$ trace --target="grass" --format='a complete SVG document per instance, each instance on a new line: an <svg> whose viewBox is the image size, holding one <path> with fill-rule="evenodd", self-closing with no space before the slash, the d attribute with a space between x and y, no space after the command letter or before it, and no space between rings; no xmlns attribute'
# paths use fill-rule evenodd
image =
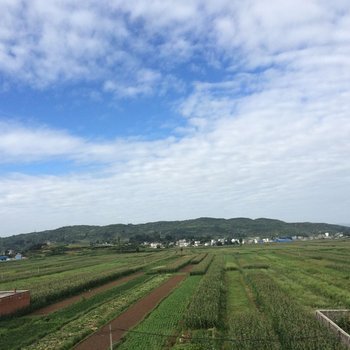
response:
<svg viewBox="0 0 350 350"><path fill-rule="evenodd" d="M194 257L194 255L186 255L179 258L178 258L174 261L169 262L167 265L154 267L148 271L149 274L156 273L171 273L176 272L187 265L191 263L191 262Z"/></svg>
<svg viewBox="0 0 350 350"><path fill-rule="evenodd" d="M97 254L88 252L90 253L76 256L66 256L68 263L64 261L64 257L48 257L44 259L40 258L34 259L30 259L12 263L12 262L0 264L1 269L0 273L5 274L10 281L0 283L0 290L29 289L31 294L31 310L45 306L53 302L105 283L126 275L159 262L165 259L167 261L173 257L162 253L158 254L128 254L118 255L114 253ZM23 277L34 268L42 271L40 274L29 277ZM52 264L62 265L58 272L53 269ZM45 269L45 261L51 268L44 273ZM7 271L8 267L12 272L12 278Z"/></svg>
<svg viewBox="0 0 350 350"><path fill-rule="evenodd" d="M58 311L46 316L27 316L5 320L0 322L1 330L0 337L1 349L21 349L26 346L37 342L46 335L52 334L68 323L75 322L76 319L105 303L110 301L122 294L132 290L138 286L143 284L150 280L151 276L141 276L137 278L98 294L88 299L83 299L78 302ZM17 336L21 333L21 337Z"/></svg>
<svg viewBox="0 0 350 350"><path fill-rule="evenodd" d="M221 298L223 287L223 258L216 256L210 266L207 273L203 277L195 293L194 293L184 318L185 327L195 329L215 327L219 326L220 320L220 314Z"/></svg>
<svg viewBox="0 0 350 350"><path fill-rule="evenodd" d="M324 327L320 325L313 315L308 312L300 305L296 302L292 296L288 294L282 289L265 273L251 271L248 275L247 279L255 294L257 304L260 310L270 319L279 341L282 349L298 350L315 349L334 350L343 348L332 334L324 331Z"/></svg>
<svg viewBox="0 0 350 350"><path fill-rule="evenodd" d="M88 335L92 333L125 310L129 306L158 286L166 280L169 276L167 275L157 275L143 283L130 290L125 291L117 295L112 299L89 311L77 318L67 323L55 332L49 334L33 344L22 348L23 349L30 350L70 349L77 343Z"/></svg>
<svg viewBox="0 0 350 350"><path fill-rule="evenodd" d="M192 275L202 275L206 273L214 257L212 254L208 254L206 257L201 260L198 264L194 266L190 273Z"/></svg>
<svg viewBox="0 0 350 350"><path fill-rule="evenodd" d="M33 258L23 261L0 264L0 289L30 288L36 306L73 294L96 283L102 283L122 271L140 267L146 271L163 266L175 271L195 256L194 271L200 271L202 276L191 275L136 328L150 333L183 334L193 338L185 341L179 337L173 347L178 350L215 349L225 350L232 349L341 349L340 345L324 326L317 323L313 316L314 309L350 308L350 240L338 241L315 241L286 244L246 245L239 247L212 247L187 250L185 256L177 255L175 249L147 253L117 254L110 252L96 252L76 251L70 255ZM167 278L166 274L143 276L79 302L48 316L17 316L0 320L0 349L69 349L80 339L101 326ZM148 345L142 348L167 349L174 344L166 337L137 337L130 333L121 347L138 349L146 341Z"/></svg>
<svg viewBox="0 0 350 350"><path fill-rule="evenodd" d="M350 311L347 315L342 317L338 319L336 323L341 328L346 332L349 334L350 332Z"/></svg>
<svg viewBox="0 0 350 350"><path fill-rule="evenodd" d="M240 313L253 310L253 307L246 291L241 273L238 271L230 271L226 273L227 298L227 307L230 313Z"/></svg>
<svg viewBox="0 0 350 350"><path fill-rule="evenodd" d="M142 322L133 330L137 332L156 333L172 336L176 335L179 330L180 325L179 324L192 295L194 292L201 278L200 276L190 276L177 288ZM169 338L156 335L149 335L141 333L134 333L130 332L127 336L125 341L121 345L116 347L117 349L124 350L128 349L139 350L147 349L160 350L165 346L171 344L172 337Z"/></svg>
<svg viewBox="0 0 350 350"><path fill-rule="evenodd" d="M240 350L260 348L261 349L280 349L280 345L277 336L274 332L271 322L265 318L263 314L258 311L253 299L252 292L247 285L241 272L239 271L228 271L226 274L226 286L227 290L226 294L227 318L227 325L226 336L232 341L224 341L223 346L223 350L234 349Z"/></svg>

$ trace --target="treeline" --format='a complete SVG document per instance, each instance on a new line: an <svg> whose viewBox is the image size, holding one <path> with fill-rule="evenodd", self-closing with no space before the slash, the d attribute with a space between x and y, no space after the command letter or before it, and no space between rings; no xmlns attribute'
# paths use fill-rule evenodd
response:
<svg viewBox="0 0 350 350"><path fill-rule="evenodd" d="M269 238L279 236L290 236L294 235L305 236L328 232L331 234L342 232L346 235L350 235L350 227L319 223L288 223L278 220L260 218L254 220L246 218L223 219L209 218L199 218L199 219L179 221L165 221L134 225L132 224L119 224L104 226L95 226L81 225L62 227L57 229L18 235L2 238L0 238L0 252L9 249L23 251L34 245L49 242L68 244L82 242L90 242L94 243L127 241L140 243L146 241L150 242L159 241L169 242L181 239L208 240L212 238L220 238L224 237L239 238L243 238L253 236L268 237Z"/></svg>

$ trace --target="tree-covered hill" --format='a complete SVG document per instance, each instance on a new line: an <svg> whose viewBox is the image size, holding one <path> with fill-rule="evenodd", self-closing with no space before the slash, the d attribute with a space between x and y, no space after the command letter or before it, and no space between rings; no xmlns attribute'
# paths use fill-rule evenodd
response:
<svg viewBox="0 0 350 350"><path fill-rule="evenodd" d="M350 227L323 223L311 223L307 222L299 223L288 223L278 220L262 218L257 219L241 218L224 219L212 218L198 218L198 219L179 221L161 221L135 225L131 224L116 224L104 226L95 226L81 225L62 227L57 229L16 235L8 237L0 238L0 251L7 249L24 250L47 241L64 244L82 242L115 242L120 239L123 240L130 239L131 241L168 240L168 241L185 238L194 238L209 237L213 238L222 237L230 237L234 238L258 236L263 237L290 236L296 235L307 236L328 232L332 234L340 232L350 236Z"/></svg>

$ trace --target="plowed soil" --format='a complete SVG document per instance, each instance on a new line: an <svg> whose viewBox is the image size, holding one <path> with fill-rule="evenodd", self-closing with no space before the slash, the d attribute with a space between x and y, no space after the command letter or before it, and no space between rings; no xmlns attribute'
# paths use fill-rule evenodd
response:
<svg viewBox="0 0 350 350"><path fill-rule="evenodd" d="M96 332L78 344L75 348L77 350L105 350L109 348L110 343L109 324L111 324L112 332L112 339L114 344L121 339L126 332L128 330L134 327L148 315L164 298L168 296L173 289L183 280L185 279L187 274L179 274L173 276L160 286L155 289L148 295L137 302L107 325L106 325ZM181 272L188 272L191 270L192 266L182 268ZM118 328L121 328L125 330L119 330Z"/></svg>
<svg viewBox="0 0 350 350"><path fill-rule="evenodd" d="M99 293L121 284L127 282L140 276L144 273L142 272L137 272L118 279L114 281L110 282L98 287L94 288L75 296L73 296L58 302L37 310L29 315L47 315L79 301L83 298L87 299Z"/></svg>

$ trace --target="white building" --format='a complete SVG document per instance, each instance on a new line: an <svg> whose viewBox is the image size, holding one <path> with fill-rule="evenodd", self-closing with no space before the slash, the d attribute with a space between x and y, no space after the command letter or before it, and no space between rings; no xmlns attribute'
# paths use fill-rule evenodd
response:
<svg viewBox="0 0 350 350"><path fill-rule="evenodd" d="M158 242L152 242L151 244L150 242L150 247L153 248L163 248L163 247L162 243Z"/></svg>
<svg viewBox="0 0 350 350"><path fill-rule="evenodd" d="M177 246L182 247L188 247L190 244L190 242L188 242L184 239L180 240L179 239L176 243Z"/></svg>

